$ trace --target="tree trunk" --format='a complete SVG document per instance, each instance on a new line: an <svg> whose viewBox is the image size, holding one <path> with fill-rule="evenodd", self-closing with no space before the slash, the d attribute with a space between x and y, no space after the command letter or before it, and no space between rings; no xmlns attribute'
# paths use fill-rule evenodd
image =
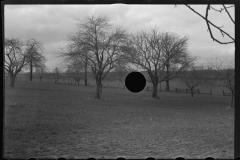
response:
<svg viewBox="0 0 240 160"><path fill-rule="evenodd" d="M85 81L84 79L85 83L85 86L89 85L88 84L87 80L87 76L85 74Z"/></svg>
<svg viewBox="0 0 240 160"><path fill-rule="evenodd" d="M30 81L32 81L33 77L32 72L33 74L33 67L34 66L30 65Z"/></svg>
<svg viewBox="0 0 240 160"><path fill-rule="evenodd" d="M190 91L191 95L192 98L194 96L193 89L193 88L190 89L191 93Z"/></svg>
<svg viewBox="0 0 240 160"><path fill-rule="evenodd" d="M42 82L42 77L40 77L40 82Z"/></svg>
<svg viewBox="0 0 240 160"><path fill-rule="evenodd" d="M85 86L88 86L87 75L87 55L85 55L85 76L84 74L85 78L84 76L85 80L84 79L85 82ZM87 53L86 52L86 54L87 54Z"/></svg>
<svg viewBox="0 0 240 160"><path fill-rule="evenodd" d="M96 90L95 97L93 98L100 99L100 93L101 85L101 81L100 80L96 80Z"/></svg>
<svg viewBox="0 0 240 160"><path fill-rule="evenodd" d="M79 87L79 83L80 81L78 80L77 82Z"/></svg>
<svg viewBox="0 0 240 160"><path fill-rule="evenodd" d="M152 94L152 98L154 98L158 99L157 92L157 88L158 84L157 83L153 83L153 89Z"/></svg>
<svg viewBox="0 0 240 160"><path fill-rule="evenodd" d="M14 87L16 75L15 76L12 72L10 75L10 87L13 88Z"/></svg>
<svg viewBox="0 0 240 160"><path fill-rule="evenodd" d="M100 83L100 93L102 93L102 83Z"/></svg>
<svg viewBox="0 0 240 160"><path fill-rule="evenodd" d="M167 71L166 69L167 78L169 78L169 62L168 60L166 67ZM166 80L166 91L169 92L169 80Z"/></svg>
<svg viewBox="0 0 240 160"><path fill-rule="evenodd" d="M169 80L166 80L166 91L169 92L170 91Z"/></svg>

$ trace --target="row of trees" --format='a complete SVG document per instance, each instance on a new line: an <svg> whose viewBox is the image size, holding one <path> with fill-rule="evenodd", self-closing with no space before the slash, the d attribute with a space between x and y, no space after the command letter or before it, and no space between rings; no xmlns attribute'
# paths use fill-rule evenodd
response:
<svg viewBox="0 0 240 160"><path fill-rule="evenodd" d="M192 91L195 86L202 84L204 79L204 82L210 83L209 78L207 81L203 77L199 78L204 67L195 66L194 64L196 57L191 56L187 49L188 41L188 37L180 37L175 33L160 31L156 28L151 28L150 31L140 31L134 34L130 34L120 27L114 27L109 23L109 19L103 16L95 17L96 16L91 16L78 23L78 30L68 37L68 44L66 48L62 48L58 53L64 60L69 71L72 71L77 78L80 73L84 72L86 78L88 70L92 72L96 81L96 87L95 98L100 99L102 84L108 73L112 71L115 72L120 82L124 83L124 76L131 71L147 71L148 75L147 81L151 82L153 86L152 98L158 98L157 92L158 84L162 82L166 82L166 90L169 91L169 80L179 77ZM215 79L217 78L222 80L224 79L219 77L217 72L213 72L210 74L215 75ZM207 70L218 71L213 66L209 65ZM225 70L225 68L219 68L219 72Z"/></svg>
<svg viewBox="0 0 240 160"><path fill-rule="evenodd" d="M18 73L22 71L24 69L28 69L30 70L30 74L29 78L31 82L32 81L33 75L33 70L35 69L38 74L45 72L46 68L45 64L46 60L46 59L42 53L43 53L43 47L42 43L34 39L28 40L25 42L17 38L5 38L4 45L5 52L4 53L4 66L5 70L8 74L10 77L10 87L14 87L15 80Z"/></svg>
<svg viewBox="0 0 240 160"><path fill-rule="evenodd" d="M180 37L175 33L160 31L156 28L152 28L148 31L140 31L134 34L129 34L122 28L112 26L108 18L103 16L92 16L86 18L78 23L78 30L68 37L68 44L65 48L61 48L58 53L64 60L67 74L74 79L78 84L84 72L85 85L87 85L87 80L88 72L92 73L96 81L96 87L95 98L100 99L103 83L110 71L114 71L121 82L124 83L124 75L129 72L134 71L147 71L149 78L146 79L153 84L152 98L158 98L157 91L158 84L165 81L169 92L169 81L174 78L180 77L191 90L196 86L203 82L199 76L203 69L199 67L194 66L194 62L197 58L191 56L187 49L188 41L187 37ZM12 87L14 86L15 77L24 67L30 69L30 82L32 79L33 68L41 75L44 71L45 66L44 63L46 59L41 53L43 48L41 43L33 39L24 43L18 39L5 39L5 70L9 73ZM219 67L215 64L207 68L213 71L212 74L217 78L230 83L226 86L234 93L234 68L225 68ZM55 83L57 83L59 76L59 70L55 67L54 72Z"/></svg>
<svg viewBox="0 0 240 160"><path fill-rule="evenodd" d="M90 70L94 75L96 82L96 89L95 98L99 99L103 82L109 72L114 71L118 76L120 81L124 83L123 75L131 71L146 71L151 79L146 79L153 84L153 88L152 98L158 98L157 93L157 87L160 82L166 81L167 86L167 90L169 90L169 80L177 77L182 71L187 69L193 62L196 59L190 55L187 49L188 37L180 37L174 33L166 32L161 32L156 28L152 28L149 32L145 31L141 31L134 34L129 34L123 29L119 27L113 27L109 22L109 18L102 16L97 17L93 16L89 17L78 23L78 30L69 36L67 48L61 48L59 51L59 55L64 58L67 68L77 74L84 71L85 75Z"/></svg>

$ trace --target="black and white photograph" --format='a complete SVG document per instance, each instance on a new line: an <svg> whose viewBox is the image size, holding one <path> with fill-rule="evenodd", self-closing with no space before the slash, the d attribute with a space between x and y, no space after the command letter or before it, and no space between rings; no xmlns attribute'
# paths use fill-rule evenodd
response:
<svg viewBox="0 0 240 160"><path fill-rule="evenodd" d="M4 116L3 157L8 158L50 158L55 159L60 158L75 159L79 158L114 159L121 157L127 159L145 159L149 157L159 159L192 158L203 159L210 157L217 159L234 159L235 81L235 4L132 4L116 3L114 4L4 4L3 39L4 54L3 63Z"/></svg>

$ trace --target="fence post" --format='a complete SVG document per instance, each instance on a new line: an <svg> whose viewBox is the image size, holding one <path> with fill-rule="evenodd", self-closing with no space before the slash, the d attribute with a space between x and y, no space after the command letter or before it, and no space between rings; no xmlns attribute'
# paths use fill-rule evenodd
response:
<svg viewBox="0 0 240 160"><path fill-rule="evenodd" d="M223 96L225 96L224 91L223 89Z"/></svg>
<svg viewBox="0 0 240 160"><path fill-rule="evenodd" d="M212 95L212 92L210 88L210 95Z"/></svg>
<svg viewBox="0 0 240 160"><path fill-rule="evenodd" d="M199 88L198 90L198 94L200 94Z"/></svg>
<svg viewBox="0 0 240 160"><path fill-rule="evenodd" d="M176 89L176 94L177 92L177 87Z"/></svg>

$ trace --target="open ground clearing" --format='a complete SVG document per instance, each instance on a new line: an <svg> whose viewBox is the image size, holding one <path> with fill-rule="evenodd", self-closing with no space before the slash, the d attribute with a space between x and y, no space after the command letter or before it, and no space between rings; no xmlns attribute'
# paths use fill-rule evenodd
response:
<svg viewBox="0 0 240 160"><path fill-rule="evenodd" d="M151 99L151 92L145 91L135 94L123 89L119 89L103 88L102 100L96 100L92 98L95 90L94 87L77 86L64 84L45 83L22 81L17 81L14 88L9 88L9 84L6 80L5 95L5 157L10 158L29 158L27 157L48 158L64 157L71 158L85 158L89 157L100 158L116 158L120 156L128 158L145 158L150 156L157 158L175 158L179 156L186 158L205 158L209 156L216 158L233 158L234 142L234 111L230 109L225 109L229 104L230 97L214 95L196 95L192 99L188 94L168 93L159 93L160 100Z"/></svg>

